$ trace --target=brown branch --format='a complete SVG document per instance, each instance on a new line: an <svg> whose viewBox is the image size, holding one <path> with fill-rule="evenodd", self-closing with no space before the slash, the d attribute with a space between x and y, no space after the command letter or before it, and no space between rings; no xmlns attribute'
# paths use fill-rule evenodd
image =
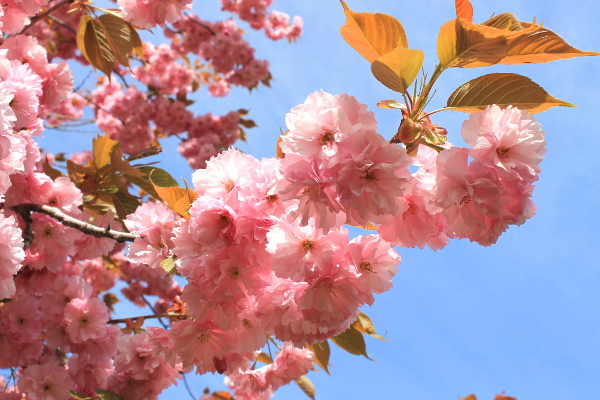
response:
<svg viewBox="0 0 600 400"><path fill-rule="evenodd" d="M86 234L94 236L98 238L109 238L118 242L133 241L143 236L141 236L119 231L111 230L109 226L105 228L99 227L89 223L79 220L64 213L57 208L46 205L42 205L30 203L26 203L10 207L13 210L21 215L25 221L26 225L25 232L25 239L27 248L30 245L33 238L33 234L31 226L32 221L30 213L35 212L47 215L59 221L64 225L78 230Z"/></svg>
<svg viewBox="0 0 600 400"><path fill-rule="evenodd" d="M155 318L160 318L175 317L179 318L183 317L185 318L189 315L187 314L180 314L165 313L161 314L154 314L150 315L133 317L120 319L112 319L108 321L109 324L124 323L128 323L131 321L136 320L142 318L146 319Z"/></svg>
<svg viewBox="0 0 600 400"><path fill-rule="evenodd" d="M71 4L74 0L63 0L58 3L41 14L39 14L30 19L30 24L24 27L21 32L20 32L16 35L23 34L38 21L44 18L53 12L67 4Z"/></svg>
<svg viewBox="0 0 600 400"><path fill-rule="evenodd" d="M57 23L75 35L77 34L76 30L60 19L51 15L50 15L47 17L56 23Z"/></svg>

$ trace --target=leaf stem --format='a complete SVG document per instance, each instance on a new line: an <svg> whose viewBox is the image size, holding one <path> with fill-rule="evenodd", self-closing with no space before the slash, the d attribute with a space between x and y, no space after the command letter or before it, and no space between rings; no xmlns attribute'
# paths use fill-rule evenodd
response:
<svg viewBox="0 0 600 400"><path fill-rule="evenodd" d="M439 152L440 152L446 149L442 147L434 144L429 143L425 141L421 142L419 143L423 145L424 145L433 149Z"/></svg>
<svg viewBox="0 0 600 400"><path fill-rule="evenodd" d="M422 92L419 96L419 99L415 107L412 111L411 117L416 118L422 111L426 105L427 101L432 89L434 84L445 69L441 64L437 64L431 77L425 86Z"/></svg>

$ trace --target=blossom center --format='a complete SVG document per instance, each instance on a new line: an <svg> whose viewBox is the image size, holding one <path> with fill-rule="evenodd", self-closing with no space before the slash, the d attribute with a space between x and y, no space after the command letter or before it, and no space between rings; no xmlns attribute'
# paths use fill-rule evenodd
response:
<svg viewBox="0 0 600 400"><path fill-rule="evenodd" d="M333 141L334 137L334 136L331 130L325 127L322 127L323 133L320 137L319 142L322 146L328 144Z"/></svg>
<svg viewBox="0 0 600 400"><path fill-rule="evenodd" d="M373 272L373 266L368 262L361 262L360 265L360 269L365 272Z"/></svg>
<svg viewBox="0 0 600 400"><path fill-rule="evenodd" d="M301 242L301 246L303 250L308 252L315 248L315 242L311 240L307 239Z"/></svg>
<svg viewBox="0 0 600 400"><path fill-rule="evenodd" d="M510 149L509 147L502 147L504 146L497 148L496 152L500 158L505 158L509 157L509 153Z"/></svg>

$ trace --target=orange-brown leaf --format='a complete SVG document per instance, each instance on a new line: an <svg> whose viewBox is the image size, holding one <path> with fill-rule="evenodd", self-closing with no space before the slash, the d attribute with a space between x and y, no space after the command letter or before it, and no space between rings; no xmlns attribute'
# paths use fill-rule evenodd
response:
<svg viewBox="0 0 600 400"><path fill-rule="evenodd" d="M530 29L534 25L527 23L520 23L526 29L523 33L516 35L512 35L507 39L508 51L506 55L499 63L502 64L517 64L544 63L557 60L585 56L593 56L600 55L598 52L588 52L579 50L569 45L558 35L554 32L548 29L540 27L536 29Z"/></svg>
<svg viewBox="0 0 600 400"><path fill-rule="evenodd" d="M352 326L344 332L338 335L330 337L330 340L335 344L351 354L358 355L362 355L370 359L366 351L366 346L363 335L357 330Z"/></svg>
<svg viewBox="0 0 600 400"><path fill-rule="evenodd" d="M443 25L438 36L437 50L441 65L445 68L452 67L458 67L469 68L493 65L497 63L506 56L508 49L506 38L480 26L461 19L455 19Z"/></svg>
<svg viewBox="0 0 600 400"><path fill-rule="evenodd" d="M349 9L344 1L340 0L344 9L347 19L344 25L340 28L340 32L348 44L352 47L371 63L376 60L381 56L390 52L400 43L403 47L408 48L408 43L404 29L398 20L386 14L360 13L356 13Z"/></svg>
<svg viewBox="0 0 600 400"><path fill-rule="evenodd" d="M573 105L550 96L545 90L530 79L520 75L509 73L494 73L477 78L462 85L453 92L447 101L447 107L453 110L470 113L483 110L489 105L495 104L501 107L513 106L531 113L538 113L555 106L565 106L574 107Z"/></svg>
<svg viewBox="0 0 600 400"><path fill-rule="evenodd" d="M161 200L172 210L182 217L189 219L190 215L188 211L191 206L192 202L196 199L197 195L196 193L188 188L184 189L180 187L161 187L155 184L152 178L153 173L150 173L149 179Z"/></svg>
<svg viewBox="0 0 600 400"><path fill-rule="evenodd" d="M119 142L113 140L106 134L103 136L99 136L93 139L93 147L92 151L95 168L99 169L110 163L112 158L112 154L118 149L120 148Z"/></svg>
<svg viewBox="0 0 600 400"><path fill-rule="evenodd" d="M327 340L324 341L315 343L315 344L305 346L309 349L312 350L315 355L315 361L329 376L330 374L328 368L330 356L330 348L329 344Z"/></svg>
<svg viewBox="0 0 600 400"><path fill-rule="evenodd" d="M477 397L473 394L468 395L467 397L463 398L459 398L459 400L477 400Z"/></svg>
<svg viewBox="0 0 600 400"><path fill-rule="evenodd" d="M491 27L502 30L515 31L521 31L525 29L525 28L513 13L503 13L492 17L480 25Z"/></svg>
<svg viewBox="0 0 600 400"><path fill-rule="evenodd" d="M463 19L469 22L472 22L473 18L473 7L469 0L455 0L455 6L456 10L457 18Z"/></svg>
<svg viewBox="0 0 600 400"><path fill-rule="evenodd" d="M398 45L394 50L380 57L372 63L371 69L374 77L387 87L397 92L404 93L417 76L422 66L424 58L424 51L409 49Z"/></svg>
<svg viewBox="0 0 600 400"><path fill-rule="evenodd" d="M311 380L304 375L295 381L296 383L305 394L310 398L314 400L316 391L315 387Z"/></svg>

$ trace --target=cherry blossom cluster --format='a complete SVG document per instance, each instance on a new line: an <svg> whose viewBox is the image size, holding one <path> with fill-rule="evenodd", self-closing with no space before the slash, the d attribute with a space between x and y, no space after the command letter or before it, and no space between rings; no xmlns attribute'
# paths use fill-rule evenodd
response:
<svg viewBox="0 0 600 400"><path fill-rule="evenodd" d="M261 373L244 371L251 359L245 358L265 343L263 332L299 347L342 333L353 322L361 305L374 303L373 294L388 290L400 258L385 240L405 246L442 248L451 237L466 238L488 246L511 224L521 224L534 213L531 193L545 144L540 126L529 115L516 109L493 107L472 116L462 130L470 149L448 146L440 154L428 148L421 149L415 163L420 168L412 174L407 169L411 161L403 147L388 143L376 131L374 115L352 97L317 92L285 117L289 129L280 143L284 158L258 160L231 149L210 160L205 168L193 173L194 188L199 196L191 205L189 219L178 218L163 205L145 204L126 221L129 230L145 237L133 243L129 257L159 270L162 259L173 258L178 272L188 280L182 295L192 319L173 323L171 331L153 330L160 350L183 362L184 369L196 368L200 373L224 370L231 382L243 382L240 387L262 392L278 385L268 379L271 366ZM375 222L382 236L368 235L350 239L343 224L366 225Z"/></svg>
<svg viewBox="0 0 600 400"><path fill-rule="evenodd" d="M264 29L266 36L274 40L278 40L284 37L291 41L299 37L302 32L302 20L297 15L293 20L291 24L289 23L290 19L289 15L279 11L266 12L273 2L273 0L222 0L223 10L238 14L241 19L250 23L251 28L258 30Z"/></svg>
<svg viewBox="0 0 600 400"><path fill-rule="evenodd" d="M213 95L222 96L228 92L230 85L234 85L246 87L253 87L269 77L268 61L255 58L255 50L243 37L242 32L238 27L233 19L213 23L201 20L194 14L190 14L173 24L173 30L166 30L165 35L172 39L171 48L180 54L195 54L202 60L209 63L217 76L208 81L213 85L208 87Z"/></svg>
<svg viewBox="0 0 600 400"><path fill-rule="evenodd" d="M511 107L502 110L497 106L490 106L483 112L473 114L463 125L462 136L472 148L452 147L449 143L441 153L421 146L415 162L419 169L414 175L411 190L401 198L400 211L389 221L378 225L378 230L384 239L397 246L443 248L450 238L467 238L480 244L488 246L496 242L499 236L511 225L520 225L535 214L535 206L531 199L532 192L540 170L539 164L546 150L544 136L541 125L525 112Z"/></svg>

